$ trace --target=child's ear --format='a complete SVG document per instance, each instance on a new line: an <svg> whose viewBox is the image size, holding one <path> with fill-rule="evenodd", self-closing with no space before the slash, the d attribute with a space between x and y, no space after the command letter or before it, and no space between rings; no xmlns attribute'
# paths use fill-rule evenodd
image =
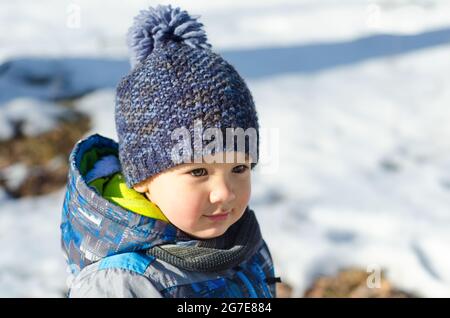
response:
<svg viewBox="0 0 450 318"><path fill-rule="evenodd" d="M137 191L138 192L143 193L147 191L147 185L145 181L143 181L133 186L133 189Z"/></svg>

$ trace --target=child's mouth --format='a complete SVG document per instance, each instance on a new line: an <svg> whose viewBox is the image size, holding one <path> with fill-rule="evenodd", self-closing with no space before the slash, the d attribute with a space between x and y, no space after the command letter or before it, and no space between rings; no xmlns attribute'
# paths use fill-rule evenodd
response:
<svg viewBox="0 0 450 318"><path fill-rule="evenodd" d="M226 220L231 212L231 210L227 211L228 212L212 215L205 215L207 218L213 221L222 221Z"/></svg>

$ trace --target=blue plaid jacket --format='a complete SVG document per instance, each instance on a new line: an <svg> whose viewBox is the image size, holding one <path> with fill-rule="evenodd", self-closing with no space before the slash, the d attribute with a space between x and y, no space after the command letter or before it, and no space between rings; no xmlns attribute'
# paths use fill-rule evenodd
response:
<svg viewBox="0 0 450 318"><path fill-rule="evenodd" d="M273 262L266 244L262 239L256 253L237 266L221 272L194 272L181 269L147 254L146 250L156 245L167 244L180 244L181 232L173 225L162 221L143 216L127 210L105 199L86 183L86 176L88 171L99 157L113 154L117 155L118 145L115 141L96 134L77 142L70 156L70 168L65 198L62 211L61 234L61 245L74 278L68 294L69 297L275 297L275 283Z"/></svg>

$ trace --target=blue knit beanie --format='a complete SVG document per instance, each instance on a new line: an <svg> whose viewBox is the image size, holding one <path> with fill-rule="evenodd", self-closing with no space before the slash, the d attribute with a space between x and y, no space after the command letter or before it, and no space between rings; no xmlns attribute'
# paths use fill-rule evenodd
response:
<svg viewBox="0 0 450 318"><path fill-rule="evenodd" d="M132 70L121 81L117 87L115 115L116 126L119 142L119 158L127 185L131 187L144 180L165 170L182 163L173 159L173 150L180 141L174 140L172 134L177 128L185 127L190 133L190 141L194 149L188 156L193 161L200 151L195 142L195 122L199 120L203 129L214 128L219 129L226 136L228 128L242 128L245 132L249 127L256 131L256 158L252 158L252 168L256 165L259 154L259 128L257 115L251 94L246 84L237 71L218 54L212 52L202 24L197 21L198 17L191 16L179 8L160 6L141 11L136 17L128 33L128 44L131 54ZM237 151L236 142L231 149L224 142L223 151ZM205 148L211 140L202 139L199 146ZM247 155L250 151L250 146L246 142L244 148Z"/></svg>

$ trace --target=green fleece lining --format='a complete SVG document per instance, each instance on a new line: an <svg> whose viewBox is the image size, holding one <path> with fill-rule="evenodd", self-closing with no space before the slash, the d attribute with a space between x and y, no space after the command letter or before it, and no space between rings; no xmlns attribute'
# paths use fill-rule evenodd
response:
<svg viewBox="0 0 450 318"><path fill-rule="evenodd" d="M95 187L100 194L107 200L116 204L123 208L141 215L152 218L161 220L167 222L169 222L158 206L149 200L143 195L133 189L128 188L122 174L118 172L110 177L100 178L93 181L88 185Z"/></svg>
<svg viewBox="0 0 450 318"><path fill-rule="evenodd" d="M169 222L157 205L153 203L140 193L132 189L128 188L122 174L119 172L110 176L96 179L90 182L89 185L95 188L102 197L113 203L118 205L125 209L144 216ZM106 155L116 154L115 150L108 148L99 149L95 148L88 151L84 154L80 164L80 171L84 176L89 171L100 158Z"/></svg>

